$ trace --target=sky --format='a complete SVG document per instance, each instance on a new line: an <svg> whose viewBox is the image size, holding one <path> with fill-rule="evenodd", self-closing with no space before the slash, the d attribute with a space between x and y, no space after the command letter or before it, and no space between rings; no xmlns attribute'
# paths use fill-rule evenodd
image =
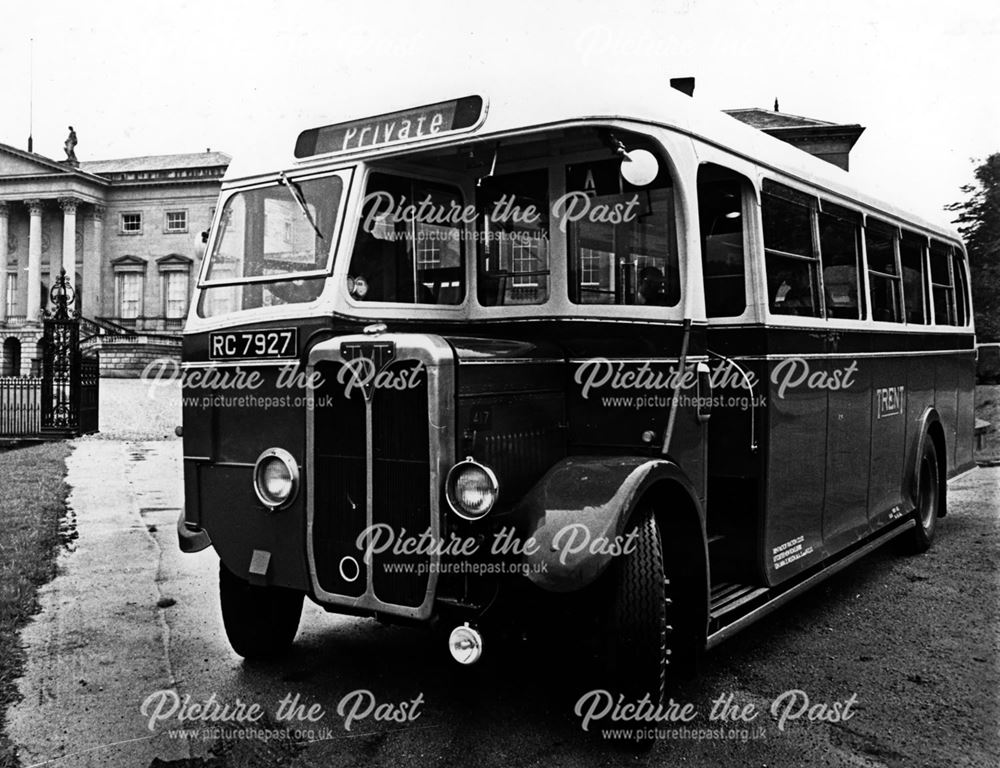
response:
<svg viewBox="0 0 1000 768"><path fill-rule="evenodd" d="M69 124L77 130L80 160L218 150L237 156L290 157L296 135L304 128L480 92L512 83L528 83L552 93L635 77L649 84L651 98L673 77L695 76L695 98L710 108L771 107L777 97L782 111L867 127L851 157L852 175L874 180L894 201L948 221L943 205L965 198L960 187L972 181L976 163L1000 149L1000 4L979 0L844 0L834 3L781 0L619 0L463 2L444 0L347 0L333 2L279 0L69 3L62 0L34 3L0 0L0 62L5 92L0 117L0 142L25 148L30 128L36 152L60 160Z"/></svg>

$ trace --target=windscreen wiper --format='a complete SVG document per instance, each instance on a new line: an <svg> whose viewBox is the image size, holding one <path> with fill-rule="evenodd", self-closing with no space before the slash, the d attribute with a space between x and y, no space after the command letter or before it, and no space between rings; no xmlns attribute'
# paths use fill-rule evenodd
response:
<svg viewBox="0 0 1000 768"><path fill-rule="evenodd" d="M305 199L298 185L294 182L287 178L284 172L279 172L279 181L286 187L297 204L305 217L314 230L318 237L325 239L308 209Z"/></svg>

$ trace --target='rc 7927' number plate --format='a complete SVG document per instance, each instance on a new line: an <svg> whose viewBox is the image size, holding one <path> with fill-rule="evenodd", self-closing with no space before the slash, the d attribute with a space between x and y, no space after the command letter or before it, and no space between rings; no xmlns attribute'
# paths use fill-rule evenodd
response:
<svg viewBox="0 0 1000 768"><path fill-rule="evenodd" d="M209 336L209 358L213 360L228 359L279 359L296 357L298 348L297 328L264 330L225 332L212 332Z"/></svg>

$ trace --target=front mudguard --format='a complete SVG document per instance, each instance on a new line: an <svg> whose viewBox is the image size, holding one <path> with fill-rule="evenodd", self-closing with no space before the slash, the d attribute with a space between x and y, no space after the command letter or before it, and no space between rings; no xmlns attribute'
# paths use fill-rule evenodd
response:
<svg viewBox="0 0 1000 768"><path fill-rule="evenodd" d="M522 556L523 573L537 586L552 593L576 591L594 582L607 568L616 556L626 553L629 542L626 532L633 513L648 490L655 484L662 482L672 483L689 496L700 516L701 506L689 480L676 464L667 460L644 457L597 457L568 457L553 466L512 511L516 527L530 545ZM669 516L671 510L657 510Z"/></svg>

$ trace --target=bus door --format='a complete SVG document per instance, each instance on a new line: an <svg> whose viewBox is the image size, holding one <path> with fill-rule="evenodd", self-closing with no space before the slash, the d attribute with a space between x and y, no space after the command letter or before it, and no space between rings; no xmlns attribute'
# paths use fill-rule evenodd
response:
<svg viewBox="0 0 1000 768"><path fill-rule="evenodd" d="M858 540L868 532L868 475L871 456L871 382L870 333L852 329L849 322L863 319L865 309L861 252L861 214L821 199L816 218L822 274L822 290L824 313L829 323L826 342L827 359L824 386L827 396L826 468L822 528L824 545L828 553L832 553Z"/></svg>
<svg viewBox="0 0 1000 768"><path fill-rule="evenodd" d="M871 358L872 377L871 397L872 452L869 479L869 516L874 529L902 515L902 482L905 475L907 416L907 403L915 391L926 391L929 387L918 382L922 375L919 369L927 366L927 361L899 354L910 351L910 341L923 337L902 333L900 329L872 333ZM869 217L864 228L868 267L870 314L873 321L881 323L924 323L923 294L918 286L914 297L912 281L923 282L923 265L922 252L911 253L910 243L901 241L896 227Z"/></svg>

